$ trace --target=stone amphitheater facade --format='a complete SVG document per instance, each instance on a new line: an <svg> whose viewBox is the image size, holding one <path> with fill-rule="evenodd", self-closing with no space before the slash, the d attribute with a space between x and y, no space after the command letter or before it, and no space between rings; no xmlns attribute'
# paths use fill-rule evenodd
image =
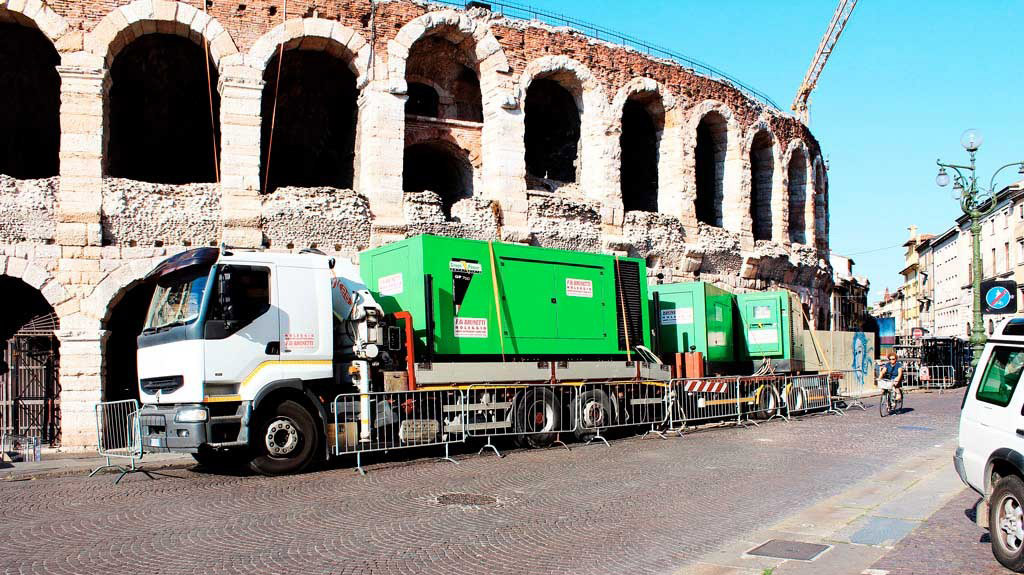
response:
<svg viewBox="0 0 1024 575"><path fill-rule="evenodd" d="M0 62L11 63L0 75L5 120L22 124L0 138L0 274L37 290L59 317L61 407L64 446L90 445L94 438L93 405L130 378L131 326L144 311L141 279L159 259L192 246L225 244L293 251L309 247L354 258L363 249L420 232L644 256L653 282L702 279L739 291L783 287L797 292L815 321L826 326L831 279L828 261L828 184L819 144L804 125L725 82L711 79L683 66L565 28L509 18L487 8L460 9L408 0L290 1L286 15L279 0L208 1L206 6L161 0L0 0Z"/></svg>

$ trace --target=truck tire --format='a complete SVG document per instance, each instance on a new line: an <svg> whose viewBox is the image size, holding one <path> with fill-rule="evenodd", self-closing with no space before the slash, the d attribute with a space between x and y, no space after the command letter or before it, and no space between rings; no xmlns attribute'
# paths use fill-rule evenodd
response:
<svg viewBox="0 0 1024 575"><path fill-rule="evenodd" d="M572 401L570 415L575 437L582 441L588 441L596 435L597 428L605 426L612 422L613 414L612 404L606 393L598 389L592 389L584 392Z"/></svg>
<svg viewBox="0 0 1024 575"><path fill-rule="evenodd" d="M1024 481L1014 475L1001 478L996 484L990 499L989 512L989 527L992 551L997 561L1005 567L1015 572L1024 572L1024 500Z"/></svg>
<svg viewBox="0 0 1024 575"><path fill-rule="evenodd" d="M755 390L755 400L752 407L754 411L751 415L753 419L769 419L778 414L780 403L779 395L774 386L769 384L763 384Z"/></svg>
<svg viewBox="0 0 1024 575"><path fill-rule="evenodd" d="M250 462L250 469L264 475L280 475L300 472L312 463L318 451L318 429L313 415L301 404L292 400L285 400L272 406L257 417L257 424L253 429L251 445L255 455Z"/></svg>
<svg viewBox="0 0 1024 575"><path fill-rule="evenodd" d="M805 389L799 387L791 386L786 395L787 411L787 415L799 415L807 410L807 394Z"/></svg>
<svg viewBox="0 0 1024 575"><path fill-rule="evenodd" d="M554 393L546 387L528 388L515 406L515 430L517 434L517 443L523 447L532 448L541 448L549 446L556 440L561 420L561 407Z"/></svg>

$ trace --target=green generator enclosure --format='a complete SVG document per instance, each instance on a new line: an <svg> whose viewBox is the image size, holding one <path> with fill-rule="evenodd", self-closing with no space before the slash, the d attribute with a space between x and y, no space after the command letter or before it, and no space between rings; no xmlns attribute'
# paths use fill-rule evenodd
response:
<svg viewBox="0 0 1024 575"><path fill-rule="evenodd" d="M487 241L420 235L361 253L359 269L368 289L387 314L405 310L413 316L416 357L436 361L522 360L557 359L607 359L625 357L627 350L648 344L649 316L647 305L646 266L644 260Z"/></svg>
<svg viewBox="0 0 1024 575"><path fill-rule="evenodd" d="M791 362L803 356L795 350L795 345L802 347L802 322L800 318L800 303L793 293L781 291L742 293L735 296L738 320L737 329L737 360L758 360L766 358Z"/></svg>
<svg viewBox="0 0 1024 575"><path fill-rule="evenodd" d="M657 295L659 313L655 320L658 330L661 352L667 354L689 352L691 347L702 353L708 362L734 362L733 323L733 294L705 282L688 282L652 286L651 291ZM652 314L654 310L654 297L652 296Z"/></svg>

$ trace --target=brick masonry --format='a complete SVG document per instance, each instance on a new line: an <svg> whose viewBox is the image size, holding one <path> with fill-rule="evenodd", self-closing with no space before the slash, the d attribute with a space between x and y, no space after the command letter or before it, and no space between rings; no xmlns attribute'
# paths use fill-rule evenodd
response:
<svg viewBox="0 0 1024 575"><path fill-rule="evenodd" d="M38 29L60 52L60 174L43 180L0 179L0 273L20 278L41 291L60 316L63 444L86 445L93 441L92 403L103 398L106 328L112 307L161 258L191 246L225 243L295 250L312 246L344 256L412 234L428 232L642 256L665 281L703 279L738 291L782 286L797 291L817 316L827 312L832 279L828 265L828 186L818 142L802 124L749 98L730 85L700 76L682 67L563 28L510 19L481 9L462 11L416 1L289 2L286 21L279 1L211 2L206 14L200 5L162 0L0 0L0 21ZM180 185L154 184L107 177L110 67L121 50L140 36L155 33L182 35L207 48L219 79L220 111L219 183ZM323 50L347 62L359 91L352 190L280 188L264 196L260 171L264 71L283 43L285 49ZM582 115L577 181L551 192L527 190L523 100L531 81L542 78L557 81L574 95ZM410 49L424 37L464 47L479 76L484 122L404 117ZM635 97L659 112L658 212L624 212L619 179L621 113L625 101ZM436 140L461 150L472 167L472 196L455 204L448 218L435 194L403 194L402 156L405 145ZM698 223L694 208L696 127L709 112L724 118L720 169L722 228ZM759 211L771 219L760 224L771 236L755 242L750 207L755 180L761 183ZM801 207L788 196L793 189L804 195L802 233L790 233L789 212ZM751 158L759 159L758 178L752 177ZM751 155L754 141L771 145Z"/></svg>

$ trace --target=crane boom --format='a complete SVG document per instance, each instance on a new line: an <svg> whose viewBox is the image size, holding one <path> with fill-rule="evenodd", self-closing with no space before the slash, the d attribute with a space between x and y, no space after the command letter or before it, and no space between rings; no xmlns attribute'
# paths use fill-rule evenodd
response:
<svg viewBox="0 0 1024 575"><path fill-rule="evenodd" d="M840 0L831 20L820 43L809 68L797 93L792 106L798 117L805 125L809 123L809 103L810 95L816 86L819 77L849 19L858 0Z"/></svg>

